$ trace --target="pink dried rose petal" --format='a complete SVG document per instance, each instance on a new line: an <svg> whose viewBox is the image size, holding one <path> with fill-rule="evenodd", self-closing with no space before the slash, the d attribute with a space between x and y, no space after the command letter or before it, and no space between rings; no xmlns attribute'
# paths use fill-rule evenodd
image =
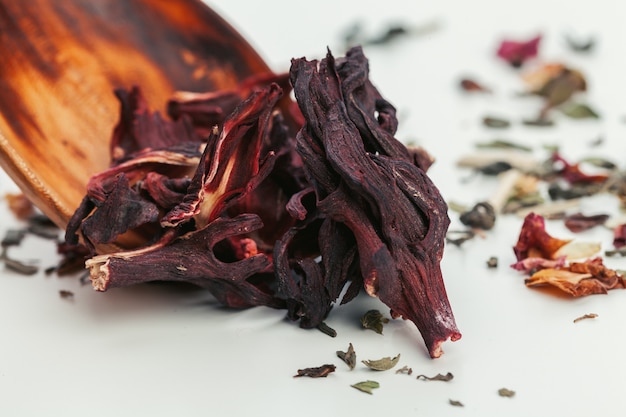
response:
<svg viewBox="0 0 626 417"><path fill-rule="evenodd" d="M521 67L525 61L536 56L537 57L539 44L541 40L541 35L539 35L527 41L521 41L503 40L500 45L497 51L497 56L510 63L514 67Z"/></svg>
<svg viewBox="0 0 626 417"><path fill-rule="evenodd" d="M550 260L538 257L529 257L519 261L511 265L513 269L531 274L537 271L542 269L563 267L566 262L566 256L562 256L554 260Z"/></svg>
<svg viewBox="0 0 626 417"><path fill-rule="evenodd" d="M530 287L546 285L551 285L575 297L596 294L606 294L608 290L620 288L626 288L626 283L622 275L611 269L605 267L602 262L602 258L596 258L583 262L577 262L571 263L568 267L558 268L551 268L538 271L525 281L526 285Z"/></svg>

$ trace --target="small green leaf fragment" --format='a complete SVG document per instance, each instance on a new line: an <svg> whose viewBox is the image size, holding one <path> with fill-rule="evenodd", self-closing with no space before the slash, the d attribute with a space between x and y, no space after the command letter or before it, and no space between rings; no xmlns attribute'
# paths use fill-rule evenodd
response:
<svg viewBox="0 0 626 417"><path fill-rule="evenodd" d="M377 333L382 335L383 329L383 325L389 322L389 319L384 317L380 311L374 309L367 312L362 316L361 321L363 328L375 331Z"/></svg>
<svg viewBox="0 0 626 417"><path fill-rule="evenodd" d="M476 144L475 146L480 149L480 148L493 149L515 149L527 152L531 152L532 148L528 146L504 139L497 139L492 141L486 142L481 142Z"/></svg>
<svg viewBox="0 0 626 417"><path fill-rule="evenodd" d="M515 391L507 389L508 388L501 388L498 390L498 394L503 397L512 397L515 395Z"/></svg>
<svg viewBox="0 0 626 417"><path fill-rule="evenodd" d="M449 404L453 406L462 407L464 407L464 404L457 400L455 400L449 399Z"/></svg>
<svg viewBox="0 0 626 417"><path fill-rule="evenodd" d="M487 116L483 118L483 125L492 128L502 129L510 127L510 123L511 124L508 120L501 118L489 116Z"/></svg>
<svg viewBox="0 0 626 417"><path fill-rule="evenodd" d="M444 375L440 373L432 377L429 377L425 375L418 375L417 377L418 381L420 379L426 381L440 381L447 382L453 379L453 377L454 377L452 373L448 372L448 373Z"/></svg>
<svg viewBox="0 0 626 417"><path fill-rule="evenodd" d="M387 357L382 358L378 360L363 360L362 363L366 365L370 369L378 371L383 371L388 370L394 367L398 362L400 358L400 354L399 354L393 358Z"/></svg>
<svg viewBox="0 0 626 417"><path fill-rule="evenodd" d="M371 395L373 394L372 390L380 387L380 384L375 381L368 380L360 382L354 384L350 386L363 392L367 393Z"/></svg>
<svg viewBox="0 0 626 417"><path fill-rule="evenodd" d="M354 369L356 365L356 354L352 344L350 343L349 342L349 346L346 352L341 351L337 351L336 353L338 357L342 360L349 366L350 370Z"/></svg>
<svg viewBox="0 0 626 417"><path fill-rule="evenodd" d="M590 118L597 119L600 117L598 113L592 109L589 105L581 103L572 103L560 108L564 115L574 119L583 119Z"/></svg>

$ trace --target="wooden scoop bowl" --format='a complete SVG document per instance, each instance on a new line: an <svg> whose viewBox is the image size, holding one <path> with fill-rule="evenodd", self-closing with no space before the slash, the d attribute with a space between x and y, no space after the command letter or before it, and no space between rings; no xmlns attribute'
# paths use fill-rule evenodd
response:
<svg viewBox="0 0 626 417"><path fill-rule="evenodd" d="M119 104L113 93L116 88L139 85L151 105L163 105L175 90L207 91L234 87L240 80L254 74L269 71L268 67L248 43L224 20L199 0L34 0L22 1L0 0L0 152L0 164L28 198L63 229L84 195L89 177L109 166L109 140L119 113Z"/></svg>

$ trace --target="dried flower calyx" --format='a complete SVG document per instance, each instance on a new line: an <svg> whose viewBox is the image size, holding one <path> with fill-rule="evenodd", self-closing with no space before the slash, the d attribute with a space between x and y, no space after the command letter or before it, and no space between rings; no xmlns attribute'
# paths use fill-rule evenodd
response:
<svg viewBox="0 0 626 417"><path fill-rule="evenodd" d="M432 161L422 149L409 149L394 138L397 125L394 107L381 96L368 79L368 63L360 48L351 49L345 58L336 60L330 53L321 62L293 59L289 76L297 101L297 107L284 92L286 76L265 76L245 81L238 90L202 95L178 94L168 105L173 122L148 111L139 89L117 93L123 107L114 133L111 168L91 178L86 196L70 222L65 236L69 244L84 243L95 256L87 261L93 285L99 290L157 280L184 281L207 288L221 303L235 308L262 305L287 309L287 316L306 328L320 327L345 288L342 304L354 298L362 288L389 306L393 317L401 316L414 322L422 334L432 358L440 355L443 341L460 339L446 294L439 264L448 223L446 204L425 171Z"/></svg>

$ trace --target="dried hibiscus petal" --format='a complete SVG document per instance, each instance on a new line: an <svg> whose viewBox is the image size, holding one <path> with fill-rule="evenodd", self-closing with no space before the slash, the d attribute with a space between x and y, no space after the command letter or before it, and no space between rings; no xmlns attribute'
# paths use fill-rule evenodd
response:
<svg viewBox="0 0 626 417"><path fill-rule="evenodd" d="M425 172L433 161L424 149L408 149L394 137L398 123L394 107L381 96L368 77L368 63L360 48L352 48L344 59L335 60L330 53L320 62L294 59L289 76L299 105L297 109L270 76L247 81L235 91L199 95L179 94L168 104L174 121L166 121L156 113L150 113L138 89L118 93L122 106L112 145L112 167L90 179L85 199L70 221L65 237L70 244L87 243L94 256L86 262L95 289L100 290L158 280L183 281L207 288L222 304L236 308L260 305L287 309L287 316L302 326L324 328L324 320L342 293L341 304L354 299L362 288L388 305L393 317L403 317L416 323L432 357L439 357L443 341L460 339L439 268L448 221L446 203ZM124 251L106 244L119 242L134 233L144 237Z"/></svg>
<svg viewBox="0 0 626 417"><path fill-rule="evenodd" d="M445 235L449 222L446 204L436 188L403 145L393 137L396 125L393 112L367 78L368 66L360 48L352 48L343 60L336 61L330 53L321 62L298 59L292 61L291 78L297 100L306 123L298 134L298 150L304 162L305 171L315 189L320 214L346 226L354 236L358 253L359 267L366 291L373 296L377 296L391 308L393 317L401 316L414 322L420 331L432 357L437 357L442 353L441 344L448 339L456 340L460 338L446 294L439 264L443 251ZM387 118L374 117L377 112L385 111Z"/></svg>
<svg viewBox="0 0 626 417"><path fill-rule="evenodd" d="M556 259L556 254L559 249L571 240L558 239L551 236L545 231L545 221L543 216L533 213L529 213L525 218L519 236L518 241L514 247L514 252L518 261L531 257L537 257L547 259Z"/></svg>
<svg viewBox="0 0 626 417"><path fill-rule="evenodd" d="M563 178L568 182L572 184L584 184L601 183L605 182L609 177L605 174L601 174L591 175L583 173L580 168L579 164L573 164L564 159L560 154L554 153L552 156L552 161L557 164L561 164L561 168L557 170L557 174Z"/></svg>

